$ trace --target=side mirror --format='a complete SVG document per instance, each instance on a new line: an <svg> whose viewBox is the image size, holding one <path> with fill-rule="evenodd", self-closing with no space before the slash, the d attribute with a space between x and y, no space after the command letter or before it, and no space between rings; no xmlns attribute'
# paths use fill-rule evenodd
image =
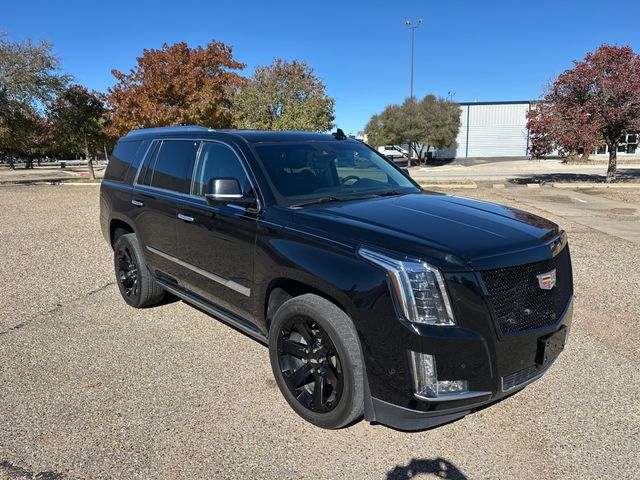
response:
<svg viewBox="0 0 640 480"><path fill-rule="evenodd" d="M401 170L403 174L407 177L411 178L409 169L406 167L401 167Z"/></svg>
<svg viewBox="0 0 640 480"><path fill-rule="evenodd" d="M213 178L209 180L205 197L207 201L210 205L225 205L229 204L242 205L255 205L255 198L251 196L247 196L243 194L240 184L236 178Z"/></svg>

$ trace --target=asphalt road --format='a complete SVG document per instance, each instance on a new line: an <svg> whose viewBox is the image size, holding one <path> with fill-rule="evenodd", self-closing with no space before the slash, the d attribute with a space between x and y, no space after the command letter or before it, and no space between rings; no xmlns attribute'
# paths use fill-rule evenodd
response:
<svg viewBox="0 0 640 480"><path fill-rule="evenodd" d="M546 189L465 190L460 193L527 208L559 222L568 231L574 260L576 297L574 325L566 351L543 378L507 400L438 429L416 433L404 433L363 422L339 431L322 431L302 421L286 404L273 381L266 348L201 312L177 301L143 311L130 308L121 300L113 279L111 253L98 231L98 187L70 186L0 187L0 479L137 478L519 478L638 478L640 434L640 371L640 307L637 298L640 285L640 258L637 239L625 237L609 221L603 229L588 220L614 216L637 232L640 228L640 191L586 195L583 216L564 209L574 200L542 197L571 196L575 192Z"/></svg>

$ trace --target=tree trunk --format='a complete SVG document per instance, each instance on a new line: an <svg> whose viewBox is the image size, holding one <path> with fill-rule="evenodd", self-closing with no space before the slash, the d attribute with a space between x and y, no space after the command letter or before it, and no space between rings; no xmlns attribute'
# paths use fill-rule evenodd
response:
<svg viewBox="0 0 640 480"><path fill-rule="evenodd" d="M88 167L89 169L90 177L93 181L96 178L95 175L93 164L93 160L91 156L90 155L88 145L86 141L85 140L85 145L84 149Z"/></svg>
<svg viewBox="0 0 640 480"><path fill-rule="evenodd" d="M589 159L591 150L585 148L581 157L581 160L584 161L588 161Z"/></svg>
<svg viewBox="0 0 640 480"><path fill-rule="evenodd" d="M609 162L607 172L606 182L608 183L616 181L617 157L617 142L613 142L612 144L608 145L609 151Z"/></svg>
<svg viewBox="0 0 640 480"><path fill-rule="evenodd" d="M13 154L10 154L9 157L9 169L11 170L15 170L15 167L14 158Z"/></svg>

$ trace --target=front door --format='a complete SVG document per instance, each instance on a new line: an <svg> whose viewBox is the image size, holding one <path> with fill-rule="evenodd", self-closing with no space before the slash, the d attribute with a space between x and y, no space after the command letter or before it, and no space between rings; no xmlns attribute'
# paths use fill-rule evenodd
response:
<svg viewBox="0 0 640 480"><path fill-rule="evenodd" d="M204 198L206 187L210 178L236 178L247 192L252 191L252 184L240 158L228 144L215 141L203 141L190 186L190 197L181 199L177 207L179 221L177 228L178 255L184 267L179 279L189 289L210 301L245 318L252 319L252 310L254 250L257 229L256 212L246 208L232 205L220 206L209 205Z"/></svg>

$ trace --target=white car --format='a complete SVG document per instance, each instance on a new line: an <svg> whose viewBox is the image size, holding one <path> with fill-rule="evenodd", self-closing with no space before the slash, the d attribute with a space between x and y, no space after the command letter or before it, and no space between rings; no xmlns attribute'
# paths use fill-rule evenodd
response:
<svg viewBox="0 0 640 480"><path fill-rule="evenodd" d="M379 152L388 158L395 160L402 159L409 159L410 157L409 152L401 147L397 145L387 145L383 146L379 146L377 149Z"/></svg>

